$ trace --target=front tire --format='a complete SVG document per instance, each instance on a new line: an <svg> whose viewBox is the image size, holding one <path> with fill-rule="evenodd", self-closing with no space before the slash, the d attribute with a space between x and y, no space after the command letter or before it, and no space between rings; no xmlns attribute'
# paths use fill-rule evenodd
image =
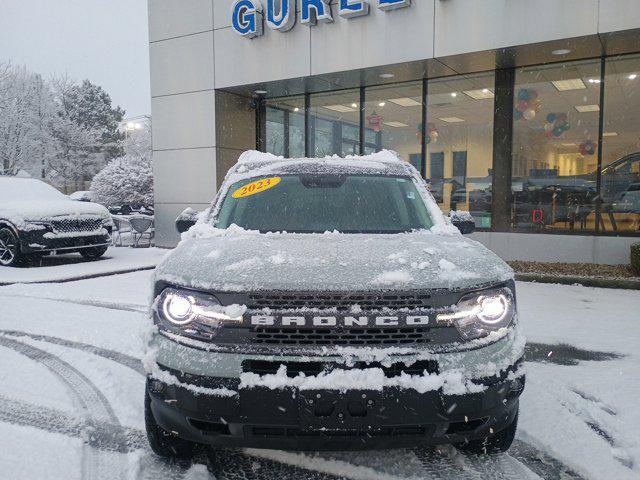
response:
<svg viewBox="0 0 640 480"><path fill-rule="evenodd" d="M163 458L176 461L183 460L189 460L195 455L197 444L182 439L161 428L157 423L153 415L151 408L151 399L147 386L145 392L145 422L146 432L149 444L153 452L157 455Z"/></svg>
<svg viewBox="0 0 640 480"><path fill-rule="evenodd" d="M106 253L108 249L108 244L103 246L99 246L95 247L87 248L80 250L80 254L86 259L93 260L100 258Z"/></svg>
<svg viewBox="0 0 640 480"><path fill-rule="evenodd" d="M18 238L11 229L4 227L0 229L0 265L11 267L18 266L21 260L21 253Z"/></svg>
<svg viewBox="0 0 640 480"><path fill-rule="evenodd" d="M492 455L507 452L511 446L514 439L517 428L519 407L511 423L504 429L490 436L483 439L471 441L462 444L454 445L460 450L468 454L481 455Z"/></svg>

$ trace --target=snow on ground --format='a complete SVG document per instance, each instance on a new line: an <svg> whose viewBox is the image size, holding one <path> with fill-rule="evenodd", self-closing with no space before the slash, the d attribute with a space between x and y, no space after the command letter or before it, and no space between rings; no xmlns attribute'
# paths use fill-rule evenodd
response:
<svg viewBox="0 0 640 480"><path fill-rule="evenodd" d="M27 268L15 268L3 267L0 271L0 285L5 285L13 283L27 283L65 281L92 276L129 271L148 268L154 268L164 257L169 250L154 248L138 248L110 247L106 254L101 259L94 261L87 261L77 253L42 258L42 266Z"/></svg>
<svg viewBox="0 0 640 480"><path fill-rule="evenodd" d="M139 372L151 272L145 271L59 284L22 284L0 287L0 387L0 478L15 479L155 478L186 479L238 478L319 479L342 477L356 479L482 478L539 479L631 479L640 477L640 415L635 402L640 398L640 351L640 296L639 292L567 286L518 283L519 312L529 341L526 390L522 398L520 425L517 441L509 455L488 459L467 457L448 447L419 452L408 450L380 452L301 454L254 450L227 453L211 461L209 470L202 464L186 468L166 465L154 458L145 445L142 416L143 375Z"/></svg>

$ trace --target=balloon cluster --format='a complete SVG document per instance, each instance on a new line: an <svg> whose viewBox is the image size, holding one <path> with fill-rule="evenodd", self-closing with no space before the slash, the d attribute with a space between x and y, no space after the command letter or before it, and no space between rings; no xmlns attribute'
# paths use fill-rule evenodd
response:
<svg viewBox="0 0 640 480"><path fill-rule="evenodd" d="M367 116L366 118L367 122L367 126L375 132L377 133L381 131L382 129L382 122L383 118L380 114L379 116L375 110L374 110L371 115Z"/></svg>
<svg viewBox="0 0 640 480"><path fill-rule="evenodd" d="M522 120L527 121L533 120L542 107L542 102L538 98L538 91L531 89L522 89L518 91L515 107L515 112L514 116L516 121Z"/></svg>
<svg viewBox="0 0 640 480"><path fill-rule="evenodd" d="M427 130L425 138L426 145L437 142L439 135L439 131L438 133L437 126L432 121L427 124ZM420 138L422 138L423 132L423 125L421 122L418 127L418 132L415 134Z"/></svg>
<svg viewBox="0 0 640 480"><path fill-rule="evenodd" d="M438 139L439 133L435 124L436 123L429 122L427 125L427 134L425 140L427 145L431 143L436 143Z"/></svg>
<svg viewBox="0 0 640 480"><path fill-rule="evenodd" d="M553 136L557 138L563 135L564 132L568 131L571 127L567 120L567 113L549 113L546 118L546 122L544 126L544 133L545 137L550 138Z"/></svg>
<svg viewBox="0 0 640 480"><path fill-rule="evenodd" d="M586 156L590 156L595 154L596 149L596 145L592 140L588 139L580 144L579 149L581 155Z"/></svg>

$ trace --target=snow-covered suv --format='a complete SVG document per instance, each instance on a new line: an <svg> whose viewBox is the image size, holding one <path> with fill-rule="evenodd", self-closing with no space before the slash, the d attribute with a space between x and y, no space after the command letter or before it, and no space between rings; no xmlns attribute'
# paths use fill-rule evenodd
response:
<svg viewBox="0 0 640 480"><path fill-rule="evenodd" d="M227 176L214 203L184 235L181 243L156 269L152 310L153 323L145 364L148 374L145 408L147 433L152 449L162 457L189 456L198 444L303 450L336 450L411 447L430 444L454 444L467 451L492 453L508 449L514 437L518 415L518 399L525 385L522 367L524 340L517 325L513 272L502 260L479 244L464 237L441 212L417 171L390 151L364 157L312 159L287 159L246 151ZM462 214L453 220L468 220Z"/></svg>
<svg viewBox="0 0 640 480"><path fill-rule="evenodd" d="M13 266L31 258L54 253L69 253L78 252L85 258L96 259L104 255L110 245L113 222L108 210L99 204L74 201L51 186L39 180L27 178L0 177L0 266Z"/></svg>

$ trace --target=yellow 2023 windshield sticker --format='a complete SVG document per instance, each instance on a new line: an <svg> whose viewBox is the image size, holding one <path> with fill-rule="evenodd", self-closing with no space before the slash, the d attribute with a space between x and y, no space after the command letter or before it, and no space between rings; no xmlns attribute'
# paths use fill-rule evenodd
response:
<svg viewBox="0 0 640 480"><path fill-rule="evenodd" d="M232 197L235 198L242 198L254 195L260 193L276 186L281 182L281 177L271 177L252 182L244 186L239 188L233 192Z"/></svg>

